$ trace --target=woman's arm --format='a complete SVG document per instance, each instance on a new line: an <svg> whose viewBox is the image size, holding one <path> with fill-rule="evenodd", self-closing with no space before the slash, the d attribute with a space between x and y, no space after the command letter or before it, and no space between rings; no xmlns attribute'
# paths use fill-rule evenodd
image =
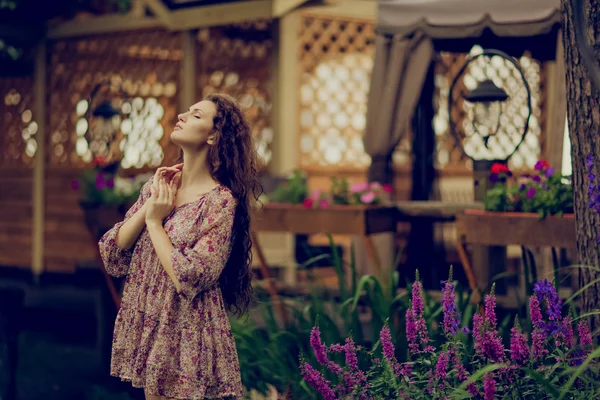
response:
<svg viewBox="0 0 600 400"><path fill-rule="evenodd" d="M201 291L214 286L217 282L229 256L233 223L237 202L229 191L221 191L219 195L208 195L203 206L201 222L197 226L199 239L190 247L175 249L160 222L146 221L149 234L163 268L173 282L178 293L189 299L193 298Z"/></svg>

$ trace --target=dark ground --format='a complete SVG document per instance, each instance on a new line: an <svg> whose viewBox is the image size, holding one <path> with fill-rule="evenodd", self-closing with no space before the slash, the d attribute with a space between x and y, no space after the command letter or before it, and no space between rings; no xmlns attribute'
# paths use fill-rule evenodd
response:
<svg viewBox="0 0 600 400"><path fill-rule="evenodd" d="M127 384L109 376L108 366L103 363L103 353L109 353L110 349L102 348L98 339L98 325L97 314L101 309L99 300L104 301L103 306L113 306L102 293L102 286L53 284L45 285L33 285L35 289L33 293L29 292L23 308L11 304L6 295L6 288L0 285L0 339L0 400L134 400L143 399L143 393ZM8 383L10 375L7 326L19 326L18 340L17 391L16 398L11 398L8 393ZM112 319L110 307L106 319ZM5 277L0 274L0 283ZM107 326L109 333L113 327Z"/></svg>

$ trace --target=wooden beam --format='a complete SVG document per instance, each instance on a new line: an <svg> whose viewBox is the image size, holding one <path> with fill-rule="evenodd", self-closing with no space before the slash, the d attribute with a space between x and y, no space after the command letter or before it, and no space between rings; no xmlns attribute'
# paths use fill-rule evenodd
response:
<svg viewBox="0 0 600 400"><path fill-rule="evenodd" d="M366 19L371 20L375 20L377 15L377 2L372 0L341 0L325 5L301 8L302 10L312 14L334 17L345 17Z"/></svg>
<svg viewBox="0 0 600 400"><path fill-rule="evenodd" d="M48 38L53 39L78 36L127 31L150 28L159 28L164 24L156 18L150 18L146 17L133 19L130 15L118 15L110 15L81 19L76 19L61 23L57 25L49 27L48 32Z"/></svg>
<svg viewBox="0 0 600 400"><path fill-rule="evenodd" d="M289 12L299 7L303 4L309 0L272 0L273 4L272 5L272 14L273 18L279 18Z"/></svg>
<svg viewBox="0 0 600 400"><path fill-rule="evenodd" d="M196 78L197 74L196 67L196 31L186 31L181 32L182 38L182 42L183 58L181 64L181 69L179 86L178 91L180 95L179 98L179 110L186 110L196 102Z"/></svg>
<svg viewBox="0 0 600 400"><path fill-rule="evenodd" d="M174 11L171 14L174 25L173 29L178 30L185 30L203 27L225 25L247 21L272 18L272 0L255 0L204 6Z"/></svg>
<svg viewBox="0 0 600 400"><path fill-rule="evenodd" d="M285 15L274 23L274 53L272 57L272 80L271 84L273 97L272 101L273 107L271 114L273 127L275 133L272 146L273 158L269 166L269 171L274 175L283 176L291 172L298 167L299 146L299 109L298 105L299 95L299 71L298 46L299 12L292 12Z"/></svg>
<svg viewBox="0 0 600 400"><path fill-rule="evenodd" d="M167 6L166 6L162 0L143 0L145 4L148 8L154 15L156 17L160 20L167 29L171 30L173 25L172 21L171 12Z"/></svg>
<svg viewBox="0 0 600 400"><path fill-rule="evenodd" d="M32 240L32 270L35 276L39 276L44 271L44 229L45 209L44 182L46 150L45 152L46 134L46 73L47 53L46 42L42 41L38 46L36 51L34 83L34 94L35 108L34 116L38 126L38 130L36 136L37 148L34 159L33 180Z"/></svg>

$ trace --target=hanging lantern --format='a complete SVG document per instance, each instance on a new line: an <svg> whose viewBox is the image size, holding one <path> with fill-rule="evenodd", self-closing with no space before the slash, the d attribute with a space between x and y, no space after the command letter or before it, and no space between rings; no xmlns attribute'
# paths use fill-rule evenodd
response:
<svg viewBox="0 0 600 400"><path fill-rule="evenodd" d="M89 130L90 136L87 141L90 143L90 149L94 155L106 156L109 151L110 146L113 142L120 125L120 112L114 108L111 102L107 100L105 100L94 109L92 113L91 129Z"/></svg>
<svg viewBox="0 0 600 400"><path fill-rule="evenodd" d="M467 93L464 97L465 101L473 104L473 118L472 122L474 130L482 137L485 146L488 147L489 138L497 133L500 127L500 120L503 110L503 104L509 97L505 90L499 87L491 80L487 79L479 83L475 89Z"/></svg>

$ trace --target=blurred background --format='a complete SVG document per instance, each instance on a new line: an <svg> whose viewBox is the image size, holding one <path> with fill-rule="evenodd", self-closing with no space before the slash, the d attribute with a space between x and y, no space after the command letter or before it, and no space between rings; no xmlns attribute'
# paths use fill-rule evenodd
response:
<svg viewBox="0 0 600 400"><path fill-rule="evenodd" d="M266 202L306 204L316 190L329 191L334 176L348 192L350 185L376 181L391 189L383 196L396 207L384 219L393 220L394 230L373 242L362 241L359 231L329 232L324 229L259 229L256 284L261 297L303 301L317 287L323 299L339 297L340 273L352 259L359 274L376 274L400 250L398 288L405 288L418 266L426 288L439 293L439 281L446 278L450 264L463 287L469 287L454 220L458 212L482 206L478 186L485 186L491 161L503 160L514 173L531 171L541 158L558 171L570 176L571 164L558 1L539 1L498 18L511 29L501 30L493 19L479 19L498 10L496 2L467 14L426 1L401 1L378 20L376 0L0 0L0 308L3 318L3 338L0 344L0 399L138 399L140 394L108 376L111 333L122 282L106 277L98 260L96 243L100 234L118 220L156 167L175 164L179 152L168 139L179 113L212 91L236 96L251 122L261 160ZM572 250L560 249L554 256L535 247L527 253L517 244L478 255L502 260L500 267L476 262L478 286L484 289L493 274L507 272L504 294L507 307L517 307L509 288L524 288L526 283L517 277L524 255L537 262L540 276L575 259ZM474 124L479 114L471 101L486 80L509 98L494 116L488 107L482 112L492 123L479 130ZM245 375L246 382L258 379L267 369ZM501 49L502 53L479 56L487 48ZM345 260L338 265L331 261L332 253ZM372 244L380 254L378 262L373 260ZM565 281L562 290L571 293L571 282ZM490 132L502 125L502 135Z"/></svg>

